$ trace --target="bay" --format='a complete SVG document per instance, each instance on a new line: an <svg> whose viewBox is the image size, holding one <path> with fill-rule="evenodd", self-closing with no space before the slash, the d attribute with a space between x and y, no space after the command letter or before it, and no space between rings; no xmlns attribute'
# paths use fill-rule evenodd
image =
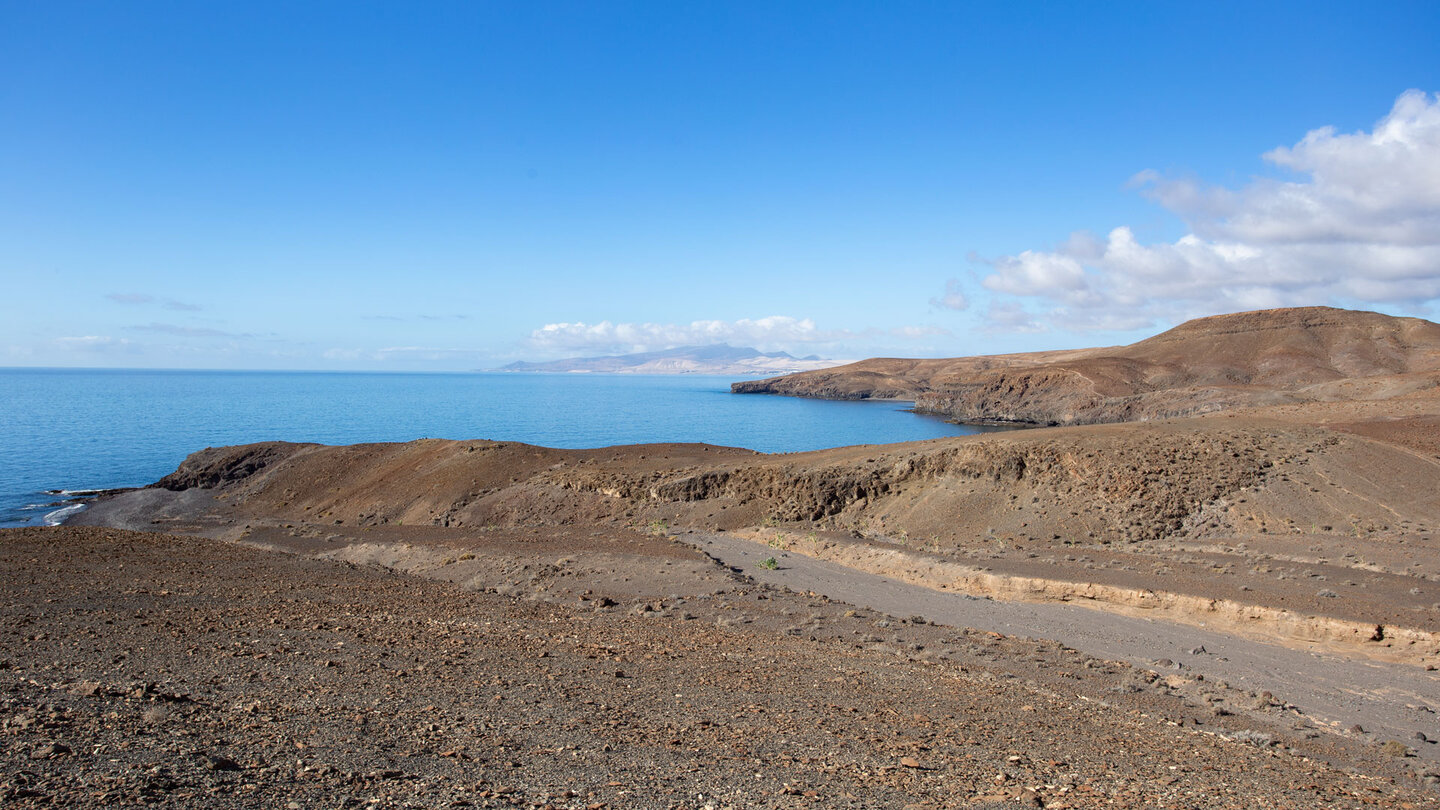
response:
<svg viewBox="0 0 1440 810"><path fill-rule="evenodd" d="M275 440L337 444L408 441L419 438L487 439L572 448L663 442L700 442L772 452L793 452L849 445L902 442L973 433L980 429L907 412L908 402L838 402L728 393L734 378L693 375L652 376L595 374L235 372L221 371L0 369L0 526L34 525L58 520L69 496L52 493L148 485L174 470L189 453L207 447Z"/></svg>

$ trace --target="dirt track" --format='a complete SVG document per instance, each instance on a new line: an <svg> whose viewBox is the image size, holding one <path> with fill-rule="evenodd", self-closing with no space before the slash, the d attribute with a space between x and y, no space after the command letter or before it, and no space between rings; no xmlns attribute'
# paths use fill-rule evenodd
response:
<svg viewBox="0 0 1440 810"><path fill-rule="evenodd" d="M1000 601L932 590L797 553L786 553L764 544L725 534L680 536L711 556L761 582L824 595L833 599L898 615L918 615L942 624L1058 641L1088 654L1156 670L1193 697L1202 701L1201 685L1218 681L1250 693L1268 692L1312 722L1336 732L1368 740L1414 740L1416 732L1440 740L1440 673L1415 666L1343 657L1327 651L1303 651L1168 622L1134 618L1072 604L1032 604ZM1416 743L1414 752L1431 762L1440 762L1440 744ZM1253 707L1222 692L1216 703L1242 712ZM771 570L760 563L773 557L780 567ZM1365 729L1363 734L1347 732L1356 725Z"/></svg>

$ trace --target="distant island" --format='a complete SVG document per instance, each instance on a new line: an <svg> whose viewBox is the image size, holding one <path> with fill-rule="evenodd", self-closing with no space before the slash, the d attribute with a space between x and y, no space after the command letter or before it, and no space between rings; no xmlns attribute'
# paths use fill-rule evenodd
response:
<svg viewBox="0 0 1440 810"><path fill-rule="evenodd" d="M746 375L778 375L823 369L839 365L842 361L826 360L814 355L797 358L785 352L761 352L751 347L733 347L726 344L687 346L660 351L631 354L574 358L545 362L515 362L496 370L508 372L550 373L707 374Z"/></svg>

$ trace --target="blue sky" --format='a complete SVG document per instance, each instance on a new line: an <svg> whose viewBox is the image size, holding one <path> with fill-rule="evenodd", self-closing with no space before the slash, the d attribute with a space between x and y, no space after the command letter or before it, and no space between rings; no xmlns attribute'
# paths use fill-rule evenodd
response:
<svg viewBox="0 0 1440 810"><path fill-rule="evenodd" d="M10 300L0 330L0 366L456 370L716 341L832 357L961 355L1129 342L1200 314L1321 303L1433 318L1440 292L1440 7L1433 3L268 3L0 2L0 273Z"/></svg>

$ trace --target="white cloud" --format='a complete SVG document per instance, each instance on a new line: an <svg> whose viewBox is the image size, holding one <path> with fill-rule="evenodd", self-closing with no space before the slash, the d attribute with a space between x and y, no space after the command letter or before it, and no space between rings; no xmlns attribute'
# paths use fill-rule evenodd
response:
<svg viewBox="0 0 1440 810"><path fill-rule="evenodd" d="M947 279L944 295L931 299L931 306L958 311L963 311L969 307L969 301L963 293L958 279Z"/></svg>
<svg viewBox="0 0 1440 810"><path fill-rule="evenodd" d="M808 351L818 349L850 351L845 342L886 336L903 340L922 340L952 334L949 330L935 326L903 326L887 329L848 330L844 329L820 329L812 319L786 316L771 316L763 318L730 321L702 320L687 324L627 323L553 323L534 330L527 341L530 347L548 353L623 354L662 350L684 346L699 346L726 343L769 351L779 350L794 351L805 345Z"/></svg>
<svg viewBox="0 0 1440 810"><path fill-rule="evenodd" d="M1134 179L1145 194L1182 218L1191 232L1174 243L1141 243L1127 226L1116 227L1103 240L1082 232L1054 251L1027 251L988 262L994 270L980 282L992 292L1040 301L1049 324L1071 329L1136 329L1164 320L1246 309L1328 303L1398 304L1418 308L1440 296L1440 97L1413 90L1402 95L1370 132L1339 134L1331 127L1312 130L1296 146L1273 149L1262 156L1272 164L1301 176L1290 182L1259 177L1240 189L1205 186L1191 180L1171 180L1147 170ZM1032 329L1038 321L1017 318L1013 309L991 309L993 325Z"/></svg>
<svg viewBox="0 0 1440 810"><path fill-rule="evenodd" d="M819 330L812 319L798 319L786 316L772 316L764 318L729 321L709 320L695 321L689 324L613 323L607 320L595 324L575 323L548 324L532 332L529 339L532 344L543 349L640 352L690 345L707 345L726 342L765 347L781 344L803 344L831 342L853 336L849 332Z"/></svg>
<svg viewBox="0 0 1440 810"><path fill-rule="evenodd" d="M994 330L1031 333L1046 331L1045 327L1037 322L1032 314L1017 302L1009 301L992 301L985 318Z"/></svg>

